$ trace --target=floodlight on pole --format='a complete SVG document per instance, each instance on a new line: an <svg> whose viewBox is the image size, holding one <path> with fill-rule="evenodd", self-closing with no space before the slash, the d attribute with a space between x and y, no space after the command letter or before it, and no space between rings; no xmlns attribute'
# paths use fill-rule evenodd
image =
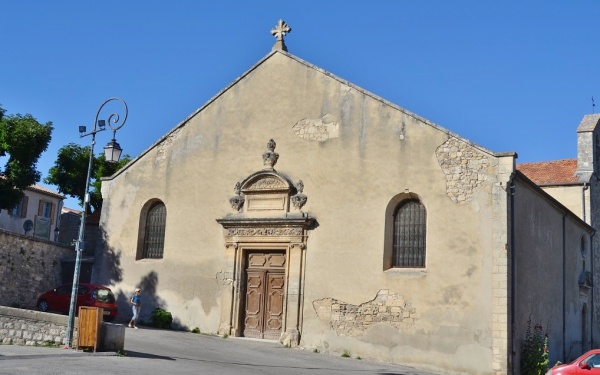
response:
<svg viewBox="0 0 600 375"><path fill-rule="evenodd" d="M70 304L68 322L66 333L66 339L65 348L70 348L72 343L74 319L75 318L81 260L81 254L84 249L85 224L87 211L90 201L89 189L90 185L91 175L96 133L106 130L106 123L113 132L113 138L104 149L106 161L111 162L118 162L122 151L115 138L116 132L119 129L125 124L128 114L128 109L127 105L123 99L117 97L113 97L104 101L96 113L93 130L86 134L86 126L79 126L80 137L92 135L92 139L84 195L83 207L77 242L76 243L76 255ZM118 101L124 106L124 116L121 122L119 113L111 113L106 121L97 119L106 104L113 101Z"/></svg>

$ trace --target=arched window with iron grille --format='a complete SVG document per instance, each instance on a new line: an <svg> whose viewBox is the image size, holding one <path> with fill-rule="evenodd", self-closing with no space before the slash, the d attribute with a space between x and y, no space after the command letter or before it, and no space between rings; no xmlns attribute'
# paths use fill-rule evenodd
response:
<svg viewBox="0 0 600 375"><path fill-rule="evenodd" d="M413 268L424 268L426 256L426 210L422 203L415 199L403 200L397 207L394 214L393 235L392 267Z"/></svg>
<svg viewBox="0 0 600 375"><path fill-rule="evenodd" d="M155 200L147 203L141 213L140 222L140 234L138 238L138 254L137 259L162 259L164 255L164 244L166 224L166 208L163 202L159 200Z"/></svg>

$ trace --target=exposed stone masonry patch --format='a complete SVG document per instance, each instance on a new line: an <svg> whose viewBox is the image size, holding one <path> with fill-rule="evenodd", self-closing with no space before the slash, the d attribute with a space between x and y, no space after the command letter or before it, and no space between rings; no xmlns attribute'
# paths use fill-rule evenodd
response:
<svg viewBox="0 0 600 375"><path fill-rule="evenodd" d="M467 143L456 138L452 137L436 149L436 156L441 167L446 177L446 187L447 193L451 200L458 204L464 204L472 201L474 190L483 183L491 172L492 163L492 159Z"/></svg>
<svg viewBox="0 0 600 375"><path fill-rule="evenodd" d="M167 150L172 144L174 140L178 138L181 129L177 129L170 134L158 145L157 150L156 162L161 162L165 160L167 155Z"/></svg>
<svg viewBox="0 0 600 375"><path fill-rule="evenodd" d="M303 119L297 122L292 128L296 135L303 139L307 140L323 142L331 138L335 138L339 137L339 123L333 121L332 116L327 114L320 119Z"/></svg>
<svg viewBox="0 0 600 375"><path fill-rule="evenodd" d="M318 317L329 322L331 329L339 335L355 337L363 334L372 326L379 323L385 323L399 330L405 329L411 327L419 318L416 309L400 295L388 290L380 290L372 301L367 302L357 306L350 304L331 298L327 298L319 300L313 301L313 306Z"/></svg>

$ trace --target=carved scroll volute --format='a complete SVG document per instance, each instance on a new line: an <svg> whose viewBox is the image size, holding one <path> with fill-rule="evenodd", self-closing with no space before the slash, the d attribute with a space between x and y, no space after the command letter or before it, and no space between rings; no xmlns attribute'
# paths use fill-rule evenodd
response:
<svg viewBox="0 0 600 375"><path fill-rule="evenodd" d="M296 188L298 192L298 193L292 196L291 199L291 204L292 202L294 208L300 211L307 201L307 197L306 195L302 193L304 188L304 184L301 180L297 183Z"/></svg>
<svg viewBox="0 0 600 375"><path fill-rule="evenodd" d="M274 152L276 146L276 142L272 139L268 142L267 146L267 150L262 156L264 165L272 169L277 162L279 155L278 153Z"/></svg>
<svg viewBox="0 0 600 375"><path fill-rule="evenodd" d="M295 249L302 250L306 249L306 245L303 243L292 243L290 246L291 249Z"/></svg>
<svg viewBox="0 0 600 375"><path fill-rule="evenodd" d="M234 191L235 189L236 195L232 196L229 200L230 203L235 212L239 212L241 208L244 204L245 200L244 196L241 193L241 185L239 181L235 186Z"/></svg>

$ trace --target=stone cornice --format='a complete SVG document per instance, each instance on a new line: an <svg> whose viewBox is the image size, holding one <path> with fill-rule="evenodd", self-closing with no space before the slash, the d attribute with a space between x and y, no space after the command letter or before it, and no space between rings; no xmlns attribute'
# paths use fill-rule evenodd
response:
<svg viewBox="0 0 600 375"><path fill-rule="evenodd" d="M286 228L299 227L304 229L308 229L315 223L315 219L304 215L300 216L292 215L280 218L250 218L242 216L231 215L221 219L217 219L215 220L226 229L231 228L256 228L260 227L277 228Z"/></svg>

